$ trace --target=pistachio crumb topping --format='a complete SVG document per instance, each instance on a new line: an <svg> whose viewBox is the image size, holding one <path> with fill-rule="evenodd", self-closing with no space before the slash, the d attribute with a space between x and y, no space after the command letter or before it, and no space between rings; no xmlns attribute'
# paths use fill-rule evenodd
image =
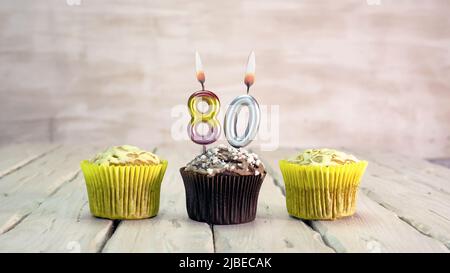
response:
<svg viewBox="0 0 450 273"><path fill-rule="evenodd" d="M160 159L154 154L150 152L142 150L137 147L129 145L124 145L120 146L115 146L110 148L103 152L96 155L94 159L91 160L92 163L97 164L103 166L112 166L135 165L156 165L161 163Z"/></svg>
<svg viewBox="0 0 450 273"><path fill-rule="evenodd" d="M289 160L291 163L295 163L301 165L326 166L330 166L343 165L349 163L354 163L359 161L355 156L342 152L332 149L328 149L309 149L302 152L294 158Z"/></svg>

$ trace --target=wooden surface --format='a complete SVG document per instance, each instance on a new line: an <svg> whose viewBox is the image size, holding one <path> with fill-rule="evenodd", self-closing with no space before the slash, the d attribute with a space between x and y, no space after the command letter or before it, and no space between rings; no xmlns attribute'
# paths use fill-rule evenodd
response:
<svg viewBox="0 0 450 273"><path fill-rule="evenodd" d="M268 173L260 193L256 221L247 224L226 226L214 226L190 220L186 214L184 187L178 170L200 151L196 146L159 145L155 147L156 152L170 161L162 186L160 211L157 217L143 220L117 221L96 218L90 215L84 180L79 168L80 160L91 157L99 148L58 145L37 145L28 144L0 148L0 243L0 252L450 252L450 169L415 158L409 158L390 154L358 153L359 157L369 160L369 167L363 179L359 193L357 213L351 217L335 221L304 221L288 216L285 206L283 181L277 165L278 160L295 153L296 149L281 148L273 152L257 152L265 163Z"/></svg>

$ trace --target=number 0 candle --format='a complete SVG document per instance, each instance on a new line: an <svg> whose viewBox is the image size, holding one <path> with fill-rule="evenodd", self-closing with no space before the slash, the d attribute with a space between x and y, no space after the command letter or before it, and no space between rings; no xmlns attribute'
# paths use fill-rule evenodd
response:
<svg viewBox="0 0 450 273"><path fill-rule="evenodd" d="M199 54L196 51L196 75L197 79L201 84L202 90L196 92L191 95L188 101L188 106L191 119L188 125L188 134L193 142L201 145L205 145L213 143L219 138L221 130L220 124L216 117L220 109L220 101L216 94L210 91L204 89L205 75ZM209 127L207 131L204 135L198 131L199 125L203 123ZM208 110L204 111L199 109L199 104L204 101L208 106Z"/></svg>
<svg viewBox="0 0 450 273"><path fill-rule="evenodd" d="M255 55L252 51L248 60L247 67L244 79L244 82L247 87L247 94L236 97L231 103L226 114L224 124L224 131L229 144L235 147L243 147L247 145L256 137L260 122L260 108L255 98L249 95L249 88L253 85L255 78ZM243 107L248 107L249 113L249 120L244 134L240 136L237 132L237 122L239 114Z"/></svg>

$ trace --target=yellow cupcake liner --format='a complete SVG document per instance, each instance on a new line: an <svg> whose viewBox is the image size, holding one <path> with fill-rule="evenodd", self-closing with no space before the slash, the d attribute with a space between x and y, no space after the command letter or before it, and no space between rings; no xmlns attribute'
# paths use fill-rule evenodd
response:
<svg viewBox="0 0 450 273"><path fill-rule="evenodd" d="M94 216L111 219L140 219L153 217L158 214L160 199L160 190L162 182L167 166L168 162L164 160L159 165L147 165L139 166L135 165L125 166L101 166L85 160L81 162L81 168L85 178L88 195L90 210Z"/></svg>
<svg viewBox="0 0 450 273"><path fill-rule="evenodd" d="M356 205L358 189L362 177L368 164L367 160L338 166L314 166L294 164L282 159L279 163L285 184L286 194L286 205L289 214L298 218L310 220L333 220L342 217L353 215L356 210Z"/></svg>

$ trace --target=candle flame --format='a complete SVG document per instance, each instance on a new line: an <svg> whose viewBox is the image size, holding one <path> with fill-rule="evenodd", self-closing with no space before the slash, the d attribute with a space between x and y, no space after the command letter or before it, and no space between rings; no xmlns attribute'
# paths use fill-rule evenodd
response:
<svg viewBox="0 0 450 273"><path fill-rule="evenodd" d="M195 56L196 70L196 76L198 81L203 85L205 81L205 74L203 70L203 67L201 59L199 54L196 50Z"/></svg>
<svg viewBox="0 0 450 273"><path fill-rule="evenodd" d="M255 76L255 53L252 51L249 56L248 60L247 67L245 75L244 82L247 86L247 88L254 84Z"/></svg>

